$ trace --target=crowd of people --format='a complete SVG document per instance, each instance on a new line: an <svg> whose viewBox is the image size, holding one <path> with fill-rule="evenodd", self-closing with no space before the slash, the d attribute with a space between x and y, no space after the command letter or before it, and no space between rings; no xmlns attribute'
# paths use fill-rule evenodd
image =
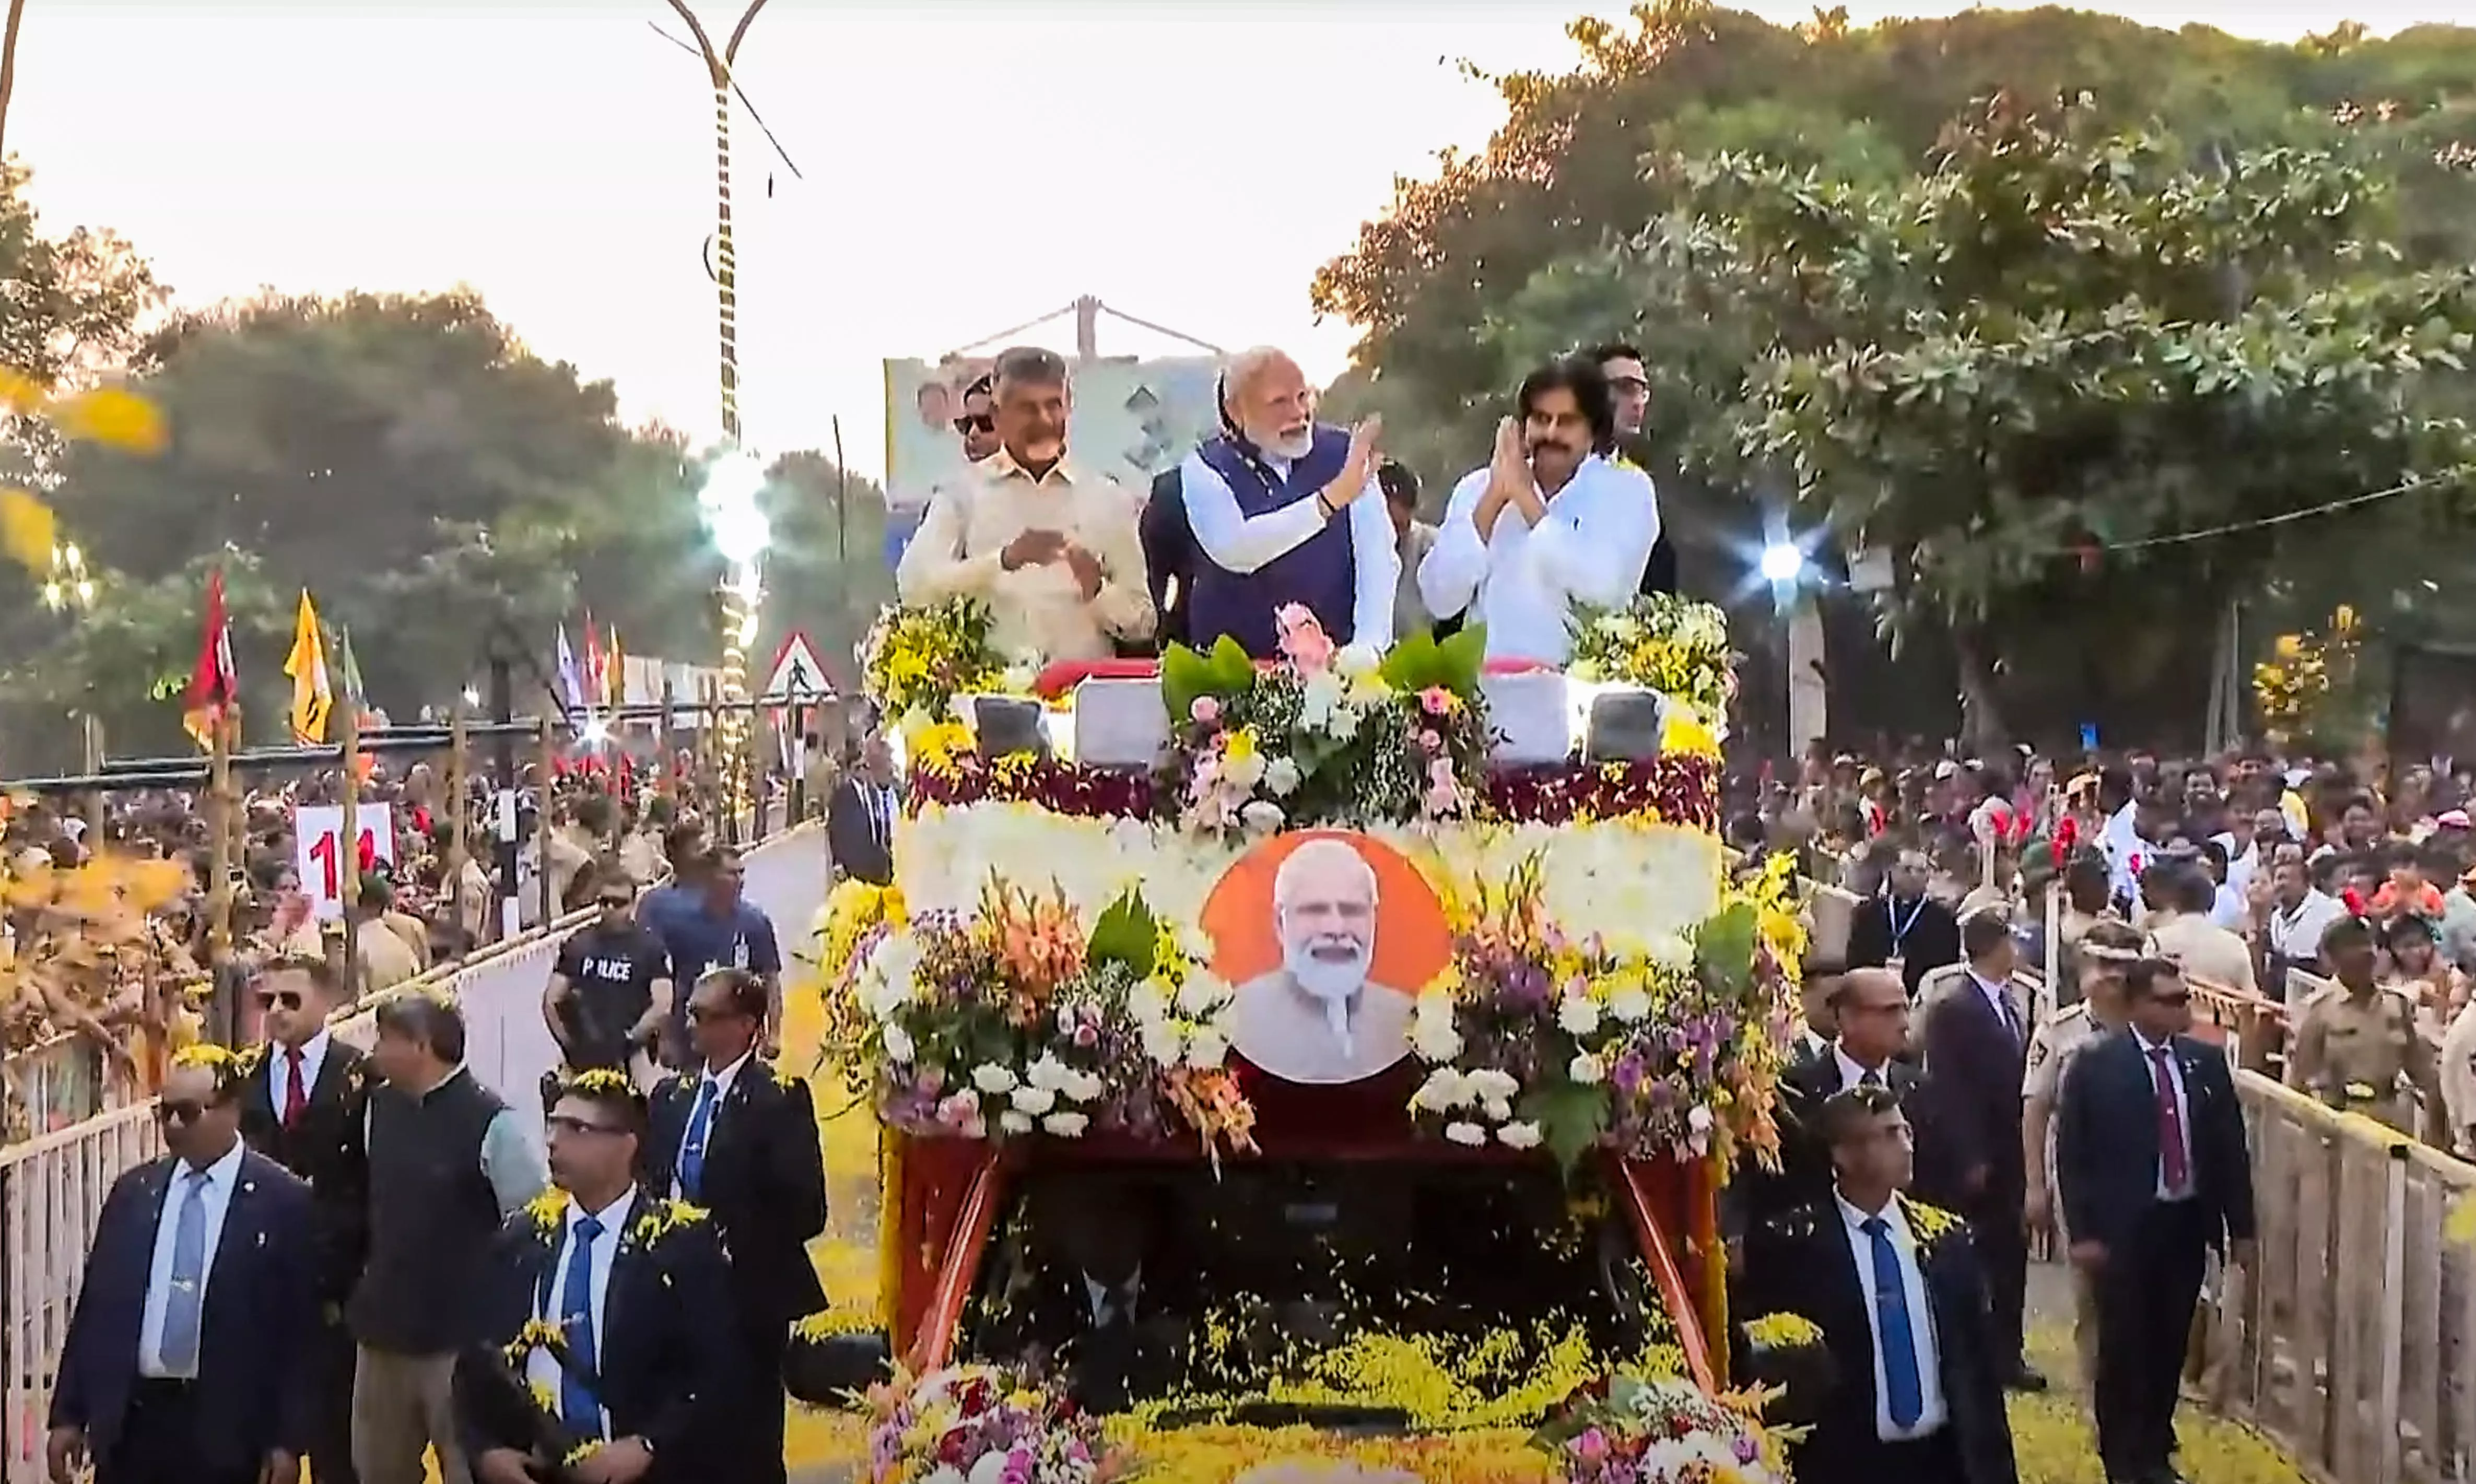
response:
<svg viewBox="0 0 2476 1484"><path fill-rule="evenodd" d="M467 1069L466 1024L452 1000L417 990L378 1002L374 1049L365 1057L329 1029L353 996L334 955L277 952L251 968L253 1018L262 1037L240 1053L201 1042L175 1054L156 1106L169 1152L124 1175L106 1202L59 1369L46 1451L53 1477L64 1481L89 1457L107 1484L285 1480L304 1458L318 1483L421 1484L428 1453L445 1480L521 1484L547 1451L578 1484L783 1477L781 1368L792 1322L824 1304L805 1246L826 1220L822 1157L805 1080L776 1072L782 962L772 922L742 897L738 853L686 824L659 841L673 879L640 897L628 868L607 853L584 864L600 914L565 940L544 990L544 1014L564 1060L545 1088L546 1142Z"/></svg>

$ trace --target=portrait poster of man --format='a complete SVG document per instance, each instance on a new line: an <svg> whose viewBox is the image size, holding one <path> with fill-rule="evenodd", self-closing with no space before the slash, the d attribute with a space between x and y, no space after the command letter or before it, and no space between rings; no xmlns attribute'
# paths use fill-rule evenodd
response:
<svg viewBox="0 0 2476 1484"><path fill-rule="evenodd" d="M1214 943L1214 971L1235 986L1231 1041L1240 1055L1273 1076L1302 1084L1347 1084L1379 1075L1406 1056L1415 995L1443 968L1449 954L1449 933L1437 895L1409 860L1381 841L1349 832L1305 831L1275 836L1234 862L1206 900L1202 925Z"/></svg>

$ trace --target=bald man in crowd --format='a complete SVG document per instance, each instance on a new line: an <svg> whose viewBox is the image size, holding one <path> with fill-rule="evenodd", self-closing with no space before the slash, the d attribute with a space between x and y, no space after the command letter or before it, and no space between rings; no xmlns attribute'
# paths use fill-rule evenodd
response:
<svg viewBox="0 0 2476 1484"><path fill-rule="evenodd" d="M1335 643L1388 648L1394 633L1393 609L1401 570L1396 536L1378 482L1377 421L1371 418L1349 433L1315 422L1317 394L1294 360L1280 350L1261 346L1235 357L1223 382L1224 431L1188 457L1178 470L1184 511L1199 555L1186 610L1190 644L1203 650L1228 634L1251 656L1268 659L1277 653L1275 610L1293 603L1308 609Z"/></svg>
<svg viewBox="0 0 2476 1484"><path fill-rule="evenodd" d="M1241 986L1235 996L1232 1043L1254 1066L1292 1082L1327 1084L1355 1081L1385 1070L1406 1053L1413 1001L1407 992L1370 981L1377 927L1377 878L1373 865L1345 838L1318 837L1300 844L1280 864L1274 882L1274 927L1282 953L1282 966Z"/></svg>

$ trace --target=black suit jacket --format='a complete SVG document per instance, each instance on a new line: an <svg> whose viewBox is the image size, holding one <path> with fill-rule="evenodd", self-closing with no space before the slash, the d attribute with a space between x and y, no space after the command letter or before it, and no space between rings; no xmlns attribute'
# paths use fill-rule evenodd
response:
<svg viewBox="0 0 2476 1484"><path fill-rule="evenodd" d="M1827 1044L1819 1054L1798 1056L1779 1076L1776 1119L1780 1144L1780 1169L1771 1172L1749 1162L1738 1170L1721 1194L1723 1228L1732 1236L1742 1235L1795 1207L1828 1200L1834 1184L1828 1147L1820 1133L1820 1107L1845 1086L1836 1051ZM1917 1187L1923 1192L1948 1189L1950 1174L1944 1167L1944 1142L1932 1089L1918 1068L1895 1058L1884 1066L1885 1083L1898 1099L1911 1125L1916 1147Z"/></svg>
<svg viewBox="0 0 2476 1484"><path fill-rule="evenodd" d="M1778 1313L1796 1313L1820 1327L1837 1377L1828 1395L1796 1410L1814 1420L1811 1433L1791 1454L1798 1484L1880 1484L1890 1477L1876 1426L1871 1322L1845 1221L1836 1200L1825 1200L1794 1208L1757 1228L1747 1239L1746 1294L1748 1319ZM1919 1259L1937 1345L1938 1372L1952 1433L1969 1484L2018 1484L2017 1466L1997 1377L1985 1278L1965 1226L1947 1213L1937 1213L1947 1229L1926 1238L1918 1204L1902 1198L1903 1211L1920 1241Z"/></svg>
<svg viewBox="0 0 2476 1484"><path fill-rule="evenodd" d="M2117 1029L2081 1051L2067 1072L2056 1111L2057 1178L2065 1224L2075 1239L2114 1245L2126 1241L2156 1199L2161 1135L2152 1070L2130 1029ZM2170 1045L2183 1079L2194 1200L2204 1208L2214 1243L2255 1235L2254 1195L2242 1111L2223 1054L2218 1049L2180 1035Z"/></svg>
<svg viewBox="0 0 2476 1484"><path fill-rule="evenodd" d="M647 1233L648 1219L669 1204L640 1189L609 1273L596 1346L597 1398L610 1417L612 1436L640 1436L655 1446L655 1462L647 1478L671 1484L713 1478L714 1459L728 1449L730 1421L743 1378L729 1319L728 1259L714 1223L705 1219L674 1222L658 1234ZM541 1306L565 1233L563 1219L545 1226L531 1210L517 1213L503 1226L485 1272L483 1304L488 1345L510 1345ZM498 1447L529 1450L532 1439L495 1432L495 1418L459 1385L458 1426L470 1457Z"/></svg>
<svg viewBox="0 0 2476 1484"><path fill-rule="evenodd" d="M889 843L879 841L859 779L848 777L837 784L828 804L827 823L829 849L835 867L845 876L880 886L891 883L893 876Z"/></svg>
<svg viewBox="0 0 2476 1484"><path fill-rule="evenodd" d="M1192 590L1201 556L1184 506L1179 467L1175 466L1155 477L1139 520L1139 539L1146 563L1151 595L1158 617L1155 633L1163 653L1171 642L1186 643L1189 636L1188 613Z"/></svg>
<svg viewBox="0 0 2476 1484"><path fill-rule="evenodd" d="M1941 993L1924 1008L1922 1040L1926 1073L1938 1088L1947 1117L1949 1156L1956 1175L1984 1166L1988 1173L1985 1190L1968 1199L1972 1209L2007 1204L2016 1215L2026 1184L2022 1137L2025 1046L2011 1031L1973 976L1966 976L1946 993Z"/></svg>
<svg viewBox="0 0 2476 1484"><path fill-rule="evenodd" d="M256 1469L277 1447L300 1455L310 1433L310 1358L317 1323L314 1219L310 1189L272 1160L245 1150L214 1249L201 1319L196 1415L212 1422L197 1428L200 1472L227 1475ZM62 1350L48 1422L85 1428L91 1456L108 1461L113 1453L138 1376L140 1333L158 1229L179 1161L165 1154L120 1175L106 1199Z"/></svg>
<svg viewBox="0 0 2476 1484"><path fill-rule="evenodd" d="M1958 922L1950 908L1929 897L1920 901L1914 923L1904 907L1898 917L1907 928L1894 943L1891 900L1880 895L1865 899L1852 912L1845 957L1849 967L1883 967L1895 953L1903 959L1903 982L1913 1001L1918 996L1922 978L1932 970L1960 962L1961 949Z"/></svg>
<svg viewBox="0 0 2476 1484"><path fill-rule="evenodd" d="M712 1118L697 1202L709 1210L730 1252L734 1308L748 1333L780 1339L787 1323L826 1307L826 1298L805 1245L824 1230L828 1212L821 1142L807 1083L779 1076L771 1065L753 1055L735 1075ZM651 1130L644 1147L646 1184L667 1195L673 1182L676 1158L693 1110L699 1077L677 1076L664 1079L651 1099Z"/></svg>
<svg viewBox="0 0 2476 1484"><path fill-rule="evenodd" d="M299 1123L289 1129L283 1125L266 1064L258 1067L242 1095L240 1133L253 1150L288 1169L309 1186L316 1218L318 1296L322 1303L340 1306L349 1300L366 1256L368 1234L368 1171L365 1143L369 1073L361 1051L331 1036ZM283 1049L269 1046L268 1062L281 1069Z"/></svg>

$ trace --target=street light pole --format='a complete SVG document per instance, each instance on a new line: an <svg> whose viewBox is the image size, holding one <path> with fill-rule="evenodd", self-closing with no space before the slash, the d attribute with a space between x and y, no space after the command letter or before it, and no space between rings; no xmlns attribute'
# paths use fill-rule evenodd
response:
<svg viewBox="0 0 2476 1484"><path fill-rule="evenodd" d="M736 343L736 268L733 232L730 136L732 68L740 45L766 0L751 0L719 52L685 0L667 0L689 30L706 68L714 101L718 210L709 271L717 288L720 405L723 444L726 458L741 446ZM748 697L747 650L755 637L755 608L761 590L754 561L735 563L722 587L724 701L736 705ZM749 793L751 760L747 716L742 709L726 709L721 720L726 834L735 840Z"/></svg>

